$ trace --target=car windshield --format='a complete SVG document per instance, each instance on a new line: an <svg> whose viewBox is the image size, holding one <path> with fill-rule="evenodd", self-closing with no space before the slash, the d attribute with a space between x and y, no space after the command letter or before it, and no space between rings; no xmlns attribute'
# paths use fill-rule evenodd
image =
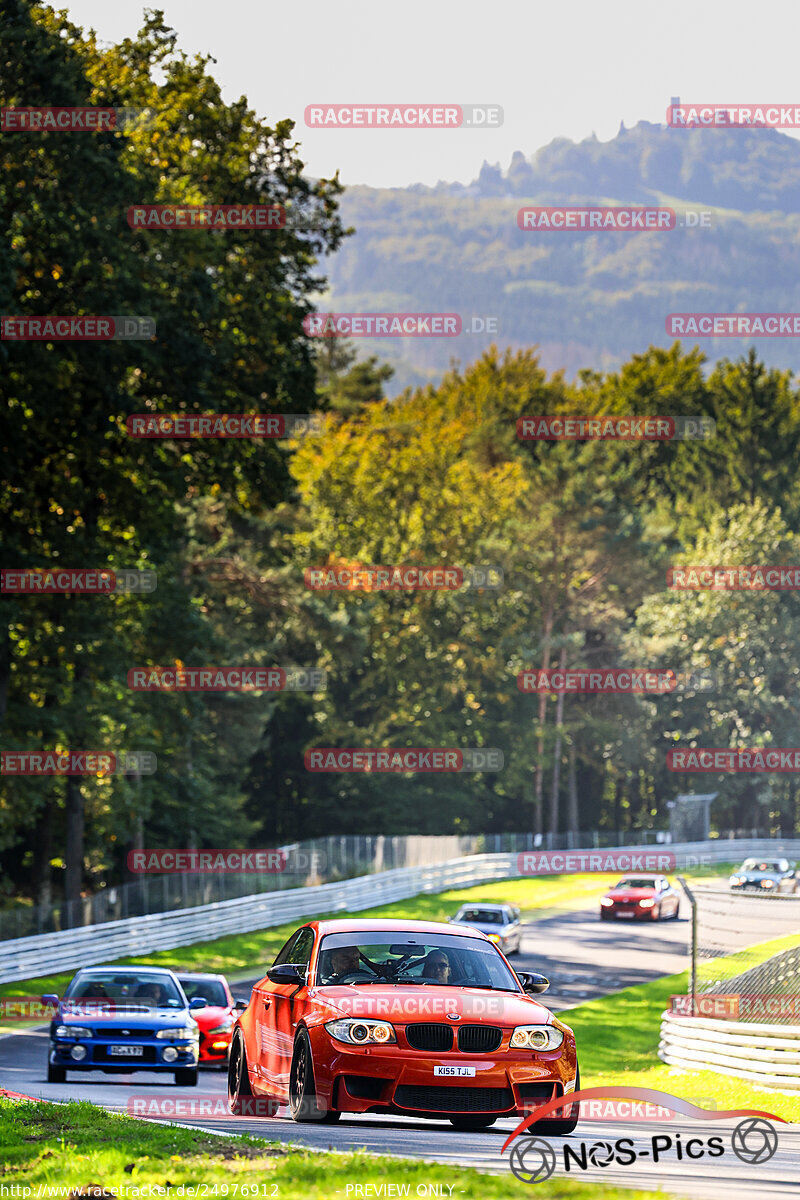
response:
<svg viewBox="0 0 800 1200"><path fill-rule="evenodd" d="M501 925L505 923L505 919L504 915L501 911L481 908L462 908L454 920L484 924L496 924Z"/></svg>
<svg viewBox="0 0 800 1200"><path fill-rule="evenodd" d="M209 1006L228 1007L229 1001L224 986L221 981L212 978L190 979L179 977L179 981L187 997L190 1001L198 996L205 998Z"/></svg>
<svg viewBox="0 0 800 1200"><path fill-rule="evenodd" d="M70 984L65 994L64 1001L94 1001L100 1004L104 1001L109 1001L116 1005L139 1008L185 1008L185 1002L174 982L169 976L145 973L99 972L80 972Z"/></svg>
<svg viewBox="0 0 800 1200"><path fill-rule="evenodd" d="M620 881L615 887L615 889L655 889L656 884L654 878L628 878Z"/></svg>
<svg viewBox="0 0 800 1200"><path fill-rule="evenodd" d="M774 861L760 861L753 859L747 859L743 865L742 870L747 871L772 872L779 872L787 868L783 863Z"/></svg>
<svg viewBox="0 0 800 1200"><path fill-rule="evenodd" d="M368 985L377 983L474 987L519 992L519 985L497 950L491 943L474 938L432 934L413 935L401 932L381 931L368 933L339 933L325 936L321 944L317 969L317 984L340 984Z"/></svg>

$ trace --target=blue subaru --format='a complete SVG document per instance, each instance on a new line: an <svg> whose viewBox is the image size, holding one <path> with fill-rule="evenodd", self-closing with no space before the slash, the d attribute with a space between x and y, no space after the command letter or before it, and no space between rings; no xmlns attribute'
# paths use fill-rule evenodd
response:
<svg viewBox="0 0 800 1200"><path fill-rule="evenodd" d="M206 1006L206 1000L198 995L190 1003L173 971L161 967L100 967L83 968L73 977L61 1001L56 995L44 995L43 1001L57 1007L50 1028L50 1045L48 1061L48 1083L64 1083L68 1071L98 1070L108 1074L140 1071L171 1072L179 1086L196 1086L198 1075L199 1029L189 1010Z"/></svg>

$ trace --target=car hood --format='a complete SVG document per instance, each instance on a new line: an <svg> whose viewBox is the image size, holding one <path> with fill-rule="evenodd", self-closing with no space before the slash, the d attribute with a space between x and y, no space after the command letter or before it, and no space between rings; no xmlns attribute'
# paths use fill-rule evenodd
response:
<svg viewBox="0 0 800 1200"><path fill-rule="evenodd" d="M507 1025L548 1023L553 1019L550 1010L533 998L517 993L468 988L428 985L422 986L376 985L362 987L342 985L323 986L310 989L308 995L326 1014L320 1018L326 1020L338 1015L391 1021L401 1024L420 1022L449 1023L448 1014L455 1014L459 1019L482 1023Z"/></svg>
<svg viewBox="0 0 800 1200"><path fill-rule="evenodd" d="M733 874L738 877L743 877L749 882L759 882L763 879L770 879L776 882L780 881L783 877L782 872L768 871L763 872L759 871L749 871L745 872L737 871Z"/></svg>
<svg viewBox="0 0 800 1200"><path fill-rule="evenodd" d="M644 888L632 889L624 889L614 890L607 893L608 897L614 900L637 900L645 898L654 898L657 894L654 889L648 888Z"/></svg>
<svg viewBox="0 0 800 1200"><path fill-rule="evenodd" d="M451 924L463 927L475 929L487 935L494 933L498 934L508 929L509 925L500 925L459 920L450 922Z"/></svg>
<svg viewBox="0 0 800 1200"><path fill-rule="evenodd" d="M207 1030L218 1026L232 1016L231 1009L227 1007L217 1006L208 1006L204 1008L192 1010L191 1014L193 1018L198 1024L201 1030Z"/></svg>
<svg viewBox="0 0 800 1200"><path fill-rule="evenodd" d="M57 1019L59 1023L74 1024L85 1024L97 1027L143 1029L157 1026L161 1028L182 1027L192 1023L195 1018L185 1009L143 1008L139 1009L133 1006L115 1009L92 1009L87 1007L87 1002L77 1002L71 1006L68 1001L61 1001Z"/></svg>

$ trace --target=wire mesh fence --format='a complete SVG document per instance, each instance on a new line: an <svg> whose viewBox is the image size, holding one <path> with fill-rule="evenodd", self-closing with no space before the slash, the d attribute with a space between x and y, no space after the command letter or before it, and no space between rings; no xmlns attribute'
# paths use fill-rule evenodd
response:
<svg viewBox="0 0 800 1200"><path fill-rule="evenodd" d="M755 1024L800 1024L800 891L780 892L776 889L743 891L694 884L692 890L696 903L693 910L695 952L694 1015ZM691 976L686 1011L690 1014Z"/></svg>

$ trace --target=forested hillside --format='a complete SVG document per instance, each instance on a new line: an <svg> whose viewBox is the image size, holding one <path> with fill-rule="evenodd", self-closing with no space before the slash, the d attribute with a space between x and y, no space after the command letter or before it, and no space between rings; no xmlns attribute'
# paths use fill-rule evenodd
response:
<svg viewBox="0 0 800 1200"><path fill-rule="evenodd" d="M609 142L556 140L528 159L519 151L506 170L485 163L474 183L391 189L351 188L342 200L342 218L357 231L330 263L332 297L322 306L337 311L443 311L497 318L496 332L465 333L456 339L381 339L368 344L395 366L397 386L437 380L454 356L466 364L495 340L516 348L538 345L546 369L566 368L570 376L588 364L607 370L650 344L666 346L665 319L669 312L800 311L800 141L777 131L744 129L681 130L642 122ZM709 225L632 233L522 230L516 224L521 206L630 204L673 207L680 221L685 211L708 213ZM758 350L772 366L793 367L797 362L793 339L761 339ZM711 360L746 352L745 341L707 338L701 344Z"/></svg>

